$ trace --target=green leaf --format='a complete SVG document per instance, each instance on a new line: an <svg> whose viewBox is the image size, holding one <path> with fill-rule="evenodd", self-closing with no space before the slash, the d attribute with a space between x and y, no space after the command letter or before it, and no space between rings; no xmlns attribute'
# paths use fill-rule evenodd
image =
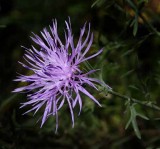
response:
<svg viewBox="0 0 160 149"><path fill-rule="evenodd" d="M106 0L96 0L91 6L92 9L96 4L98 7L103 6L106 1ZM113 3L110 4L109 2L108 6L111 6L109 5L113 4L114 0L113 2L111 1ZM108 2L109 1L107 1L107 2Z"/></svg>
<svg viewBox="0 0 160 149"><path fill-rule="evenodd" d="M127 111L131 112L130 113L130 117L125 127L126 130L128 128L131 123L132 125L132 126L136 135L140 140L141 138L141 136L140 131L138 127L138 126L136 119L137 115L138 116L146 120L149 120L149 118L139 113L138 114L135 108L135 107L137 104L138 103L133 103L131 106L129 102L127 102Z"/></svg>
<svg viewBox="0 0 160 149"><path fill-rule="evenodd" d="M129 88L131 88L139 91L140 89L134 85L129 85Z"/></svg>
<svg viewBox="0 0 160 149"><path fill-rule="evenodd" d="M138 15L136 14L134 21L133 31L133 35L136 36L138 29Z"/></svg>
<svg viewBox="0 0 160 149"><path fill-rule="evenodd" d="M123 53L121 57L127 56L128 55L134 51L134 49L130 49L132 50L129 50L124 53Z"/></svg>
<svg viewBox="0 0 160 149"><path fill-rule="evenodd" d="M130 108L131 110L131 119L133 128L136 135L139 139L141 139L141 135L137 124L136 118L137 114L134 106L133 104Z"/></svg>
<svg viewBox="0 0 160 149"><path fill-rule="evenodd" d="M128 4L136 11L137 11L137 7L136 6L132 1L133 0L127 0Z"/></svg>
<svg viewBox="0 0 160 149"><path fill-rule="evenodd" d="M91 9L92 8L96 5L98 5L96 4L102 0L97 0L91 5Z"/></svg>
<svg viewBox="0 0 160 149"><path fill-rule="evenodd" d="M139 113L136 115L142 118L142 119L149 120L149 118Z"/></svg>
<svg viewBox="0 0 160 149"><path fill-rule="evenodd" d="M128 128L131 122L131 118L130 118L125 127L125 129L129 129Z"/></svg>
<svg viewBox="0 0 160 149"><path fill-rule="evenodd" d="M130 70L121 76L121 78L123 78L129 75L133 72L134 72L134 69L133 69L131 70Z"/></svg>
<svg viewBox="0 0 160 149"><path fill-rule="evenodd" d="M139 129L137 125L136 119L134 117L132 120L132 125L135 133L138 138L141 139L141 135Z"/></svg>
<svg viewBox="0 0 160 149"><path fill-rule="evenodd" d="M133 25L133 35L135 36L137 34L138 28L138 12L135 12L135 17L131 23L130 26L132 27Z"/></svg>

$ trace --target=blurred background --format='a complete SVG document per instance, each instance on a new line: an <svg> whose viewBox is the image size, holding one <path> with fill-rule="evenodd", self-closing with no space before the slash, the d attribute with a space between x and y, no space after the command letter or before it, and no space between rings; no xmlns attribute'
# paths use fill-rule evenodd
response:
<svg viewBox="0 0 160 149"><path fill-rule="evenodd" d="M39 35L42 29L52 24L52 20L56 18L58 22L58 29L60 36L63 36L65 25L64 21L70 17L71 19L75 42L78 38L80 29L86 21L91 23L91 29L94 34L94 43L89 53L91 54L104 47L103 53L97 57L89 61L93 68L99 68L102 70L93 77L101 78L116 91L142 101L152 102L158 105L160 104L160 33L160 0L95 0L69 0L65 1L59 0L0 0L0 149L54 149L80 149L84 148L99 149L133 149L137 148L144 149L155 149L160 147L160 111L156 111L140 105L135 106L136 112L149 117L149 121L137 116L134 121L140 130L141 139L137 138L138 134L134 132L133 126L131 124L126 131L125 127L130 118L130 114L127 109L126 102L118 97L108 94L100 94L91 90L90 91L100 102L104 106L101 108L94 104L91 100L84 96L84 100L82 112L78 117L78 106L75 110L75 127L72 129L70 114L66 105L59 113L59 126L58 133L55 135L55 118L49 118L43 128L40 128L40 124L39 119L43 113L43 109L33 117L32 112L26 115L22 115L30 106L23 109L19 109L20 103L26 102L26 94L14 94L10 92L23 84L11 81L16 78L17 72L23 74L30 73L17 63L23 60L24 49L20 45L30 48L33 43L30 38L33 32Z"/></svg>

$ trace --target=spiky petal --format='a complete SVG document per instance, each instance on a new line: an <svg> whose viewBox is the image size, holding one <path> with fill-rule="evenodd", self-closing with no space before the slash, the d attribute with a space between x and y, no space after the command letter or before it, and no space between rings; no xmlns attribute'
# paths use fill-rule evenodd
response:
<svg viewBox="0 0 160 149"><path fill-rule="evenodd" d="M100 50L96 53L88 57L86 55L90 48L92 44L93 40L93 33L90 32L90 23L89 28L85 40L81 40L83 39L85 31L86 23L80 31L80 36L76 46L74 44L71 26L70 19L69 22L65 21L66 26L65 39L65 43L63 44L58 35L57 30L57 21L54 19L52 28L50 25L50 32L45 28L41 33L41 37L33 33L32 39L40 48L38 51L33 45L31 49L26 49L26 53L24 58L28 64L20 63L23 67L33 71L33 74L28 76L24 75L20 75L15 81L28 82L29 85L15 89L13 92L17 92L28 91L28 101L22 104L21 108L28 105L32 105L32 108L28 111L26 113L33 111L37 112L41 107L45 105L44 114L43 114L41 126L44 124L48 117L52 115L56 117L56 130L58 127L58 112L62 107L65 102L67 102L70 110L73 127L74 125L74 114L73 110L77 103L80 108L80 114L82 107L82 99L80 93L83 93L100 106L101 106L99 102L84 88L84 83L96 89L95 83L100 83L100 81L89 77L89 75L97 70L90 70L89 72L85 73L82 72L79 67L80 64L100 54L103 50Z"/></svg>

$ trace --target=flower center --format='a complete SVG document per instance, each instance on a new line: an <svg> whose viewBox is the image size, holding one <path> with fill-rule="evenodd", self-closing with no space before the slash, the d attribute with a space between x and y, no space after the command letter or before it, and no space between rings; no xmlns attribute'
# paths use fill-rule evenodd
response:
<svg viewBox="0 0 160 149"><path fill-rule="evenodd" d="M73 69L69 66L65 65L63 68L63 74L64 72L63 76L64 74L64 79L70 79L73 73Z"/></svg>

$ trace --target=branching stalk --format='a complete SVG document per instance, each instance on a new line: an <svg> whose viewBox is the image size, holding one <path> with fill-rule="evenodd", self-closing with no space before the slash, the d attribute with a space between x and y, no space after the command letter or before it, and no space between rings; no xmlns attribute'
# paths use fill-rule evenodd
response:
<svg viewBox="0 0 160 149"><path fill-rule="evenodd" d="M130 100L130 102L137 103L139 104L150 108L153 109L160 111L160 107L159 107L155 104L150 101L141 101L134 98L128 97L130 96L123 95L119 93L112 90L108 90L108 93L121 98L122 99L126 100Z"/></svg>

